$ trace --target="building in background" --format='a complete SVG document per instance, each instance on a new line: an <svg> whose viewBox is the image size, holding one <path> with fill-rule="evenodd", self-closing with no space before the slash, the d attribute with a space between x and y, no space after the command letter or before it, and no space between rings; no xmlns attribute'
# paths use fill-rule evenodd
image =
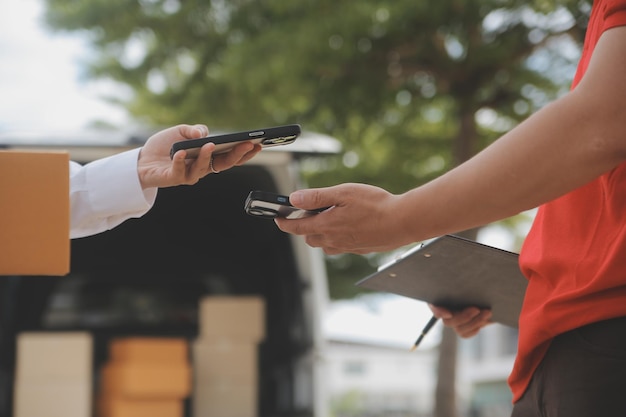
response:
<svg viewBox="0 0 626 417"><path fill-rule="evenodd" d="M512 368L517 348L518 333L516 329L498 324L493 324L482 329L477 336L469 339L461 340L459 352L459 385L469 388L467 407L468 407L468 417L498 417L510 415L512 407L512 395L508 386L507 380Z"/></svg>
<svg viewBox="0 0 626 417"><path fill-rule="evenodd" d="M410 352L406 346L377 344L373 342L355 342L335 337L328 340L325 360L332 417L432 417L437 374L438 351L436 346L423 348ZM507 384L507 379L512 367L517 345L517 330L503 325L495 324L485 328L475 337L468 339L460 339L457 378L459 417L501 417L510 415L512 397Z"/></svg>
<svg viewBox="0 0 626 417"><path fill-rule="evenodd" d="M434 386L437 355L437 350L432 348L410 352L408 348L388 345L346 341L332 339L327 342L327 352L325 356L331 412L332 417L354 417L358 416L373 417L431 417L434 401Z"/></svg>

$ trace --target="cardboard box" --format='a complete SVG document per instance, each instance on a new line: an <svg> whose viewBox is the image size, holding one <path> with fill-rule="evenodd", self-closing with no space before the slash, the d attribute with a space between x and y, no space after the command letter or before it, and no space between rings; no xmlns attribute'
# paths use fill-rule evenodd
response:
<svg viewBox="0 0 626 417"><path fill-rule="evenodd" d="M130 337L132 338L122 338L113 340L109 346L111 361L128 361L136 363L162 363L166 362L173 363L185 363L189 361L188 343L186 339L177 338Z"/></svg>
<svg viewBox="0 0 626 417"><path fill-rule="evenodd" d="M17 382L32 383L51 383L78 382L91 385L92 377L92 359L93 345L92 336L85 332L25 332L17 335L17 353L15 378Z"/></svg>
<svg viewBox="0 0 626 417"><path fill-rule="evenodd" d="M157 363L109 362L103 366L101 374L100 392L125 398L144 399L182 399L187 397L191 394L192 377L191 368L188 363L173 364L168 362L163 364Z"/></svg>
<svg viewBox="0 0 626 417"><path fill-rule="evenodd" d="M70 261L69 216L69 155L65 152L34 152L0 151L0 247L0 275L66 275L69 271Z"/></svg>
<svg viewBox="0 0 626 417"><path fill-rule="evenodd" d="M179 400L155 399L148 400L134 399L128 399L116 396L112 396L102 395L98 400L98 417L182 417L184 413L184 409L183 402Z"/></svg>
<svg viewBox="0 0 626 417"><path fill-rule="evenodd" d="M256 385L258 381L258 345L251 343L236 343L227 341L215 343L198 340L192 346L192 361L194 372L194 385L211 385L225 383L229 385Z"/></svg>
<svg viewBox="0 0 626 417"><path fill-rule="evenodd" d="M195 386L193 394L192 403L193 416L210 417L256 417L258 414L258 394L256 385L239 385L218 384L214 385L207 385Z"/></svg>
<svg viewBox="0 0 626 417"><path fill-rule="evenodd" d="M43 383L34 383L21 381L17 383L14 388L13 417L86 417L92 415L92 385L81 381L72 383L68 382L51 381Z"/></svg>
<svg viewBox="0 0 626 417"><path fill-rule="evenodd" d="M265 306L263 297L251 296L210 296L200 300L199 312L200 338L215 341L222 339L236 340L242 342L258 343L265 337Z"/></svg>

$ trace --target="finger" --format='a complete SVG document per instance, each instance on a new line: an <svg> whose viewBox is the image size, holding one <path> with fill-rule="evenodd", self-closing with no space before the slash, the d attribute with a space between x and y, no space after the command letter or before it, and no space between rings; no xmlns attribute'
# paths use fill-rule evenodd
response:
<svg viewBox="0 0 626 417"><path fill-rule="evenodd" d="M330 247L325 247L321 249L323 250L323 252L327 255L336 255L344 253L346 253L336 248Z"/></svg>
<svg viewBox="0 0 626 417"><path fill-rule="evenodd" d="M305 241L309 246L322 248L323 251L328 255L335 255L347 253L355 254L360 255L365 255L375 252L369 248L357 248L351 247L347 248L340 245L338 246L333 242L329 242L323 235L317 234L319 235L308 235L305 237Z"/></svg>
<svg viewBox="0 0 626 417"><path fill-rule="evenodd" d="M213 156L213 152L215 148L215 144L211 143L207 143L201 147L197 157L188 167L188 174L190 178L196 180L202 178L210 172L210 167L211 159Z"/></svg>
<svg viewBox="0 0 626 417"><path fill-rule="evenodd" d="M237 165L242 165L244 164L250 160L255 156L259 153L258 152L262 150L261 146L257 144L255 144L254 148L246 153L236 164Z"/></svg>
<svg viewBox="0 0 626 417"><path fill-rule="evenodd" d="M436 306L432 304L428 304L429 307L433 313L434 316L440 319L449 319L453 318L453 312L448 309L441 307Z"/></svg>
<svg viewBox="0 0 626 417"><path fill-rule="evenodd" d="M286 221L288 220L280 217L275 217L273 220L279 229L284 232L293 234L297 234L298 233L294 233L296 229L294 223L298 223L297 222Z"/></svg>
<svg viewBox="0 0 626 417"><path fill-rule="evenodd" d="M307 224L314 222L313 216L308 218L296 219L288 219L276 217L274 220L279 229L284 232L296 235L310 235L315 228L314 226L307 226ZM308 241L312 236L307 236L307 244L311 245ZM320 245L316 246L313 247L322 246ZM317 215L318 217L321 213Z"/></svg>
<svg viewBox="0 0 626 417"><path fill-rule="evenodd" d="M175 178L185 178L187 169L186 160L186 151L180 150L173 155L172 160L172 176Z"/></svg>
<svg viewBox="0 0 626 417"><path fill-rule="evenodd" d="M180 136L182 140L189 139L193 139L208 136L208 128L204 125L199 124L195 125L182 124L170 128L165 131L175 130L178 136Z"/></svg>
<svg viewBox="0 0 626 417"><path fill-rule="evenodd" d="M334 187L300 190L291 193L289 197L291 204L299 208L308 209L316 209L322 207L328 207L337 205L340 200L341 202L342 186L332 186Z"/></svg>
<svg viewBox="0 0 626 417"><path fill-rule="evenodd" d="M457 312L453 312L453 317L448 319L443 319L443 322L446 326L453 327L458 334L463 337L468 337L468 335L476 330L479 330L485 323L485 317L490 317L492 313L488 310L482 310L475 307L471 307Z"/></svg>
<svg viewBox="0 0 626 417"><path fill-rule="evenodd" d="M325 244L323 235L315 234L310 234L305 236L305 241L309 246L314 247L320 247L325 249L337 249L326 243L327 244Z"/></svg>
<svg viewBox="0 0 626 417"><path fill-rule="evenodd" d="M228 169L238 164L238 163L248 152L252 151L256 147L250 142L245 142L236 146L229 151L215 156L214 163L213 165L216 170L220 171Z"/></svg>
<svg viewBox="0 0 626 417"><path fill-rule="evenodd" d="M306 223L297 225L300 230L310 230L310 233L305 233L305 241L309 246L322 248L327 254L338 254L349 253L361 255L365 255L376 252L382 252L390 249L388 247L374 246L375 247L363 246L358 246L352 241L347 242L341 239L332 238L332 233L330 236L322 233L315 233L315 231L319 231L319 228L313 223L312 218L302 219L310 221ZM292 220L287 220L287 222L292 222ZM318 214L316 217L322 214Z"/></svg>
<svg viewBox="0 0 626 417"><path fill-rule="evenodd" d="M466 338L471 337L477 334L480 330L483 327L490 323L492 312L488 310L483 310L470 321L456 328L456 331L461 337Z"/></svg>
<svg viewBox="0 0 626 417"><path fill-rule="evenodd" d="M225 154L226 159L231 160L234 162L242 158L246 154L251 151L255 148L255 144L251 142L244 142L234 147L231 151Z"/></svg>
<svg viewBox="0 0 626 417"><path fill-rule="evenodd" d="M197 134L196 136L191 136L194 138L207 137L209 134L209 130L207 126L202 124L197 124L193 126L196 130Z"/></svg>
<svg viewBox="0 0 626 417"><path fill-rule="evenodd" d="M174 161L179 160L183 160L183 162L186 158L187 153L186 150L179 150L172 156L172 160Z"/></svg>
<svg viewBox="0 0 626 417"><path fill-rule="evenodd" d="M444 324L448 326L457 328L466 324L472 321L476 317L480 315L481 309L474 307L469 307L459 311L452 312L452 317L446 318L443 319Z"/></svg>

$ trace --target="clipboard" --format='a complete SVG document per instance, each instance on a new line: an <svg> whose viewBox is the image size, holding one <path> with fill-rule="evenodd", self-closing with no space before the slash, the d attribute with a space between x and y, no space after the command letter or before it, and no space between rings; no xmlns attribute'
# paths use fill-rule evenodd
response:
<svg viewBox="0 0 626 417"><path fill-rule="evenodd" d="M455 310L473 306L492 309L493 321L512 327L517 328L521 309L527 286L527 280L520 270L518 263L518 254L452 235L445 235L435 239L424 245L415 247L391 263L383 266L375 273L356 283L359 287L405 296Z"/></svg>

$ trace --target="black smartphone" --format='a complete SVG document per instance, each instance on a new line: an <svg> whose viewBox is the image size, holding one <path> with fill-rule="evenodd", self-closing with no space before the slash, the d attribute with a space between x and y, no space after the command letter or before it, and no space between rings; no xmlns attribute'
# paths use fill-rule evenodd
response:
<svg viewBox="0 0 626 417"><path fill-rule="evenodd" d="M278 217L290 219L295 219L307 217L317 214L325 210L327 208L322 208L314 210L307 210L296 208L290 204L288 196L262 191L251 191L246 199L244 209L247 214L257 217L268 218L273 218Z"/></svg>
<svg viewBox="0 0 626 417"><path fill-rule="evenodd" d="M266 147L276 146L289 144L295 141L301 135L301 127L297 124L292 124L254 130L210 136L202 138L185 140L174 143L171 148L170 153L171 159L178 150L185 150L187 153L186 159L193 159L197 158L200 148L206 143L211 142L217 145L214 154L227 152L239 143L247 141Z"/></svg>

